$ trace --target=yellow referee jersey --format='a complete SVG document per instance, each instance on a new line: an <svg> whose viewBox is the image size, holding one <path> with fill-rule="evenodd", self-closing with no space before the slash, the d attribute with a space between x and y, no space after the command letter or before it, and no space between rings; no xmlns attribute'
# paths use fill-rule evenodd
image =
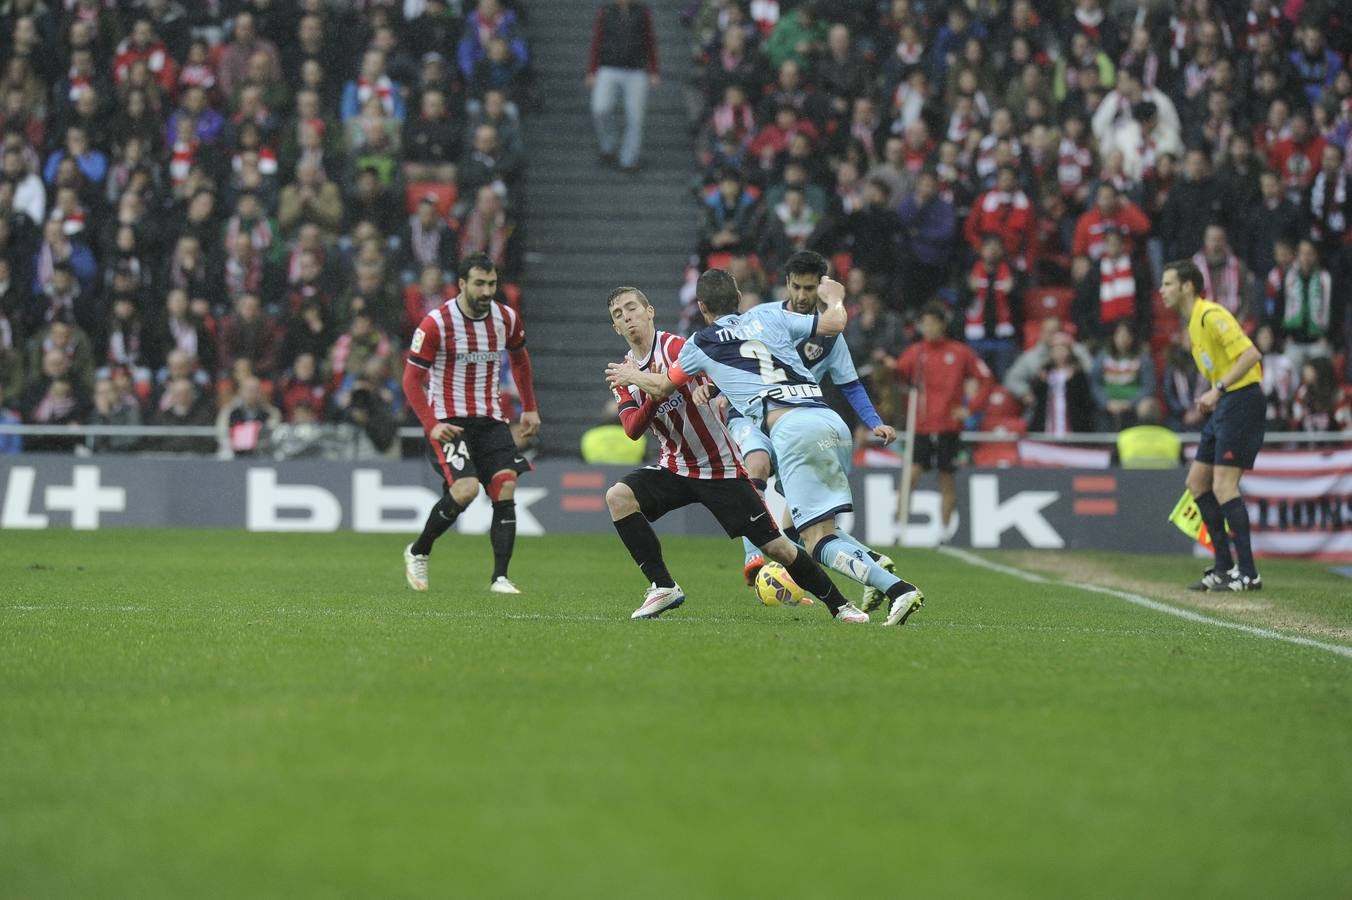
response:
<svg viewBox="0 0 1352 900"><path fill-rule="evenodd" d="M1194 304L1188 324L1188 330L1191 341L1193 358L1208 382L1213 386L1228 374L1241 354L1253 345L1233 315L1224 307L1214 302L1199 298ZM1261 363L1256 363L1245 374L1226 387L1228 392L1249 384L1262 382Z"/></svg>

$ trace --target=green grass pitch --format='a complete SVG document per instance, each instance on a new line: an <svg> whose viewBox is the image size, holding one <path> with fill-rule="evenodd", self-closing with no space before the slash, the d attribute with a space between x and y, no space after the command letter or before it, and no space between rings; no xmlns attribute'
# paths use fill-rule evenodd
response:
<svg viewBox="0 0 1352 900"><path fill-rule="evenodd" d="M726 540L666 539L669 564L691 599L661 621L630 622L644 585L614 536L520 539L512 574L527 593L515 598L487 593L488 538L448 536L431 558L432 591L418 596L404 588L399 536L120 531L0 534L0 897L1087 897L1348 897L1352 880L1352 658L1183 620L1065 585L1030 584L928 551L899 551L902 572L927 590L928 604L905 629L837 625L820 608L764 609L739 585L740 549ZM1308 606L1349 623L1349 583L1312 564L1266 565L1264 601ZM1180 581L1197 576L1195 560L1147 560L1153 576ZM1141 567L1141 560L1098 558L1095 566Z"/></svg>

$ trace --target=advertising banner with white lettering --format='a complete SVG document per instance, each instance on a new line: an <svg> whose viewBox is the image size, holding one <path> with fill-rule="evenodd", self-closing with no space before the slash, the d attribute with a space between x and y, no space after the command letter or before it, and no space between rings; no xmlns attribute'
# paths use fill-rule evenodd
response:
<svg viewBox="0 0 1352 900"><path fill-rule="evenodd" d="M269 531L352 531L415 534L441 489L429 467L417 462L261 461L19 455L0 459L0 528L204 527ZM967 470L958 475L958 511L947 525L940 521L940 498L932 474L919 479L905 524L896 519L897 468L859 468L852 477L856 506L841 523L871 545L935 546L941 542L976 548L1099 549L1151 553L1188 553L1191 545L1167 520L1182 488L1184 470L1143 471L1062 468ZM1244 479L1257 553L1352 560L1352 449L1327 452L1263 453L1258 468ZM561 532L611 532L603 493L628 469L547 460L523 477L517 495L519 534L527 536ZM658 528L662 533L718 535L723 532L702 507L691 507L665 516ZM455 524L463 533L487 532L492 508L482 495ZM770 507L782 519L784 501L771 491Z"/></svg>

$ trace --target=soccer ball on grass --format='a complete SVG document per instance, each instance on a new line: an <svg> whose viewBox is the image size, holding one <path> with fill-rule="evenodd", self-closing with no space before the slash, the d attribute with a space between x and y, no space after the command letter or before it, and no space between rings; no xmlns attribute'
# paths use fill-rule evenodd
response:
<svg viewBox="0 0 1352 900"><path fill-rule="evenodd" d="M766 563L757 574L754 587L755 593L762 604L769 606L795 606L809 604L813 602L803 589L794 581L782 564L772 561Z"/></svg>

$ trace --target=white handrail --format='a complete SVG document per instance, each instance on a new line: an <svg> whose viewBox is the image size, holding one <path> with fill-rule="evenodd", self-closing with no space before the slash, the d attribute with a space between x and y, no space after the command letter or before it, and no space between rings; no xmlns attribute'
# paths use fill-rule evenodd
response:
<svg viewBox="0 0 1352 900"><path fill-rule="evenodd" d="M215 426L112 425L86 425L82 424L60 425L0 424L0 435L77 437L218 437L220 433ZM974 443L1015 443L1024 440L1073 445L1080 444L1113 445L1117 440L1117 432L1099 432L1060 434L1033 432L1018 434L1007 432L964 431L960 435L961 440ZM1352 430L1338 432L1318 433L1285 431L1266 433L1264 441L1265 445L1292 443L1315 444L1352 443ZM397 430L399 438L422 438L425 433L417 426L405 426ZM1195 443L1201 439L1198 432L1182 432L1177 434L1182 443Z"/></svg>

